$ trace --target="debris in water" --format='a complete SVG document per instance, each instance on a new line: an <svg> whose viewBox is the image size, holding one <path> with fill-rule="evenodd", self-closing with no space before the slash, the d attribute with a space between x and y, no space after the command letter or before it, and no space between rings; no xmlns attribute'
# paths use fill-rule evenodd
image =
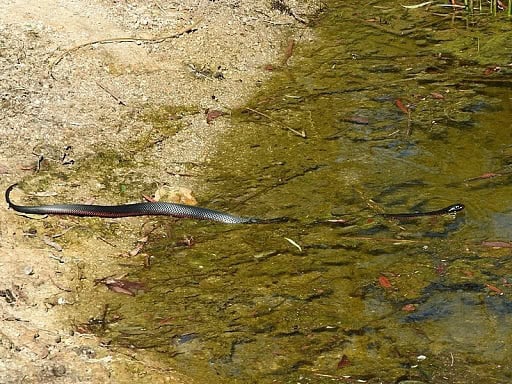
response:
<svg viewBox="0 0 512 384"><path fill-rule="evenodd" d="M502 290L494 286L489 284L485 284L486 287L490 290L498 294L498 295L502 295L505 293Z"/></svg>
<svg viewBox="0 0 512 384"><path fill-rule="evenodd" d="M378 280L379 281L379 285L384 288L392 288L392 284L390 283L389 279L384 276L380 276Z"/></svg>
<svg viewBox="0 0 512 384"><path fill-rule="evenodd" d="M140 291L146 290L144 283L119 279L116 279L112 277L107 277L102 279L95 279L95 284L99 284L101 283L107 286L107 288L114 292L134 296Z"/></svg>
<svg viewBox="0 0 512 384"><path fill-rule="evenodd" d="M427 1L422 3L414 5L402 5L403 8L410 9L415 9L427 6L433 3L433 1Z"/></svg>
<svg viewBox="0 0 512 384"><path fill-rule="evenodd" d="M412 312L416 311L417 308L415 304L405 304L401 309L402 311L407 312Z"/></svg>
<svg viewBox="0 0 512 384"><path fill-rule="evenodd" d="M339 361L337 365L337 367L338 369L351 365L351 363L348 357L344 354L340 360Z"/></svg>
<svg viewBox="0 0 512 384"><path fill-rule="evenodd" d="M282 65L287 65L288 61L293 54L293 52L295 45L295 41L294 39L290 39L288 43L287 47L285 51L285 55L282 62Z"/></svg>
<svg viewBox="0 0 512 384"><path fill-rule="evenodd" d="M483 73L485 76L489 76L490 74L500 72L501 70L502 69L498 66L490 66L485 69Z"/></svg>
<svg viewBox="0 0 512 384"><path fill-rule="evenodd" d="M405 114L408 115L410 112L409 108L405 106L401 100L400 99L396 99L395 101L395 105Z"/></svg>
<svg viewBox="0 0 512 384"><path fill-rule="evenodd" d="M302 252L302 248L301 247L298 243L293 240L289 238L285 237L285 241L286 240L291 244L297 248L300 252Z"/></svg>
<svg viewBox="0 0 512 384"><path fill-rule="evenodd" d="M498 173L497 173L490 172L482 174L482 175L467 179L465 179L466 182L478 180L488 179L493 178L498 176L502 176L502 175Z"/></svg>
<svg viewBox="0 0 512 384"><path fill-rule="evenodd" d="M481 245L483 246L495 248L512 248L512 242L494 241L483 241Z"/></svg>
<svg viewBox="0 0 512 384"><path fill-rule="evenodd" d="M342 121L360 125L368 125L369 123L369 119L364 117L355 116L351 117L341 118Z"/></svg>
<svg viewBox="0 0 512 384"><path fill-rule="evenodd" d="M431 98L438 99L442 99L446 98L440 93L436 92L432 92L429 94L433 97Z"/></svg>

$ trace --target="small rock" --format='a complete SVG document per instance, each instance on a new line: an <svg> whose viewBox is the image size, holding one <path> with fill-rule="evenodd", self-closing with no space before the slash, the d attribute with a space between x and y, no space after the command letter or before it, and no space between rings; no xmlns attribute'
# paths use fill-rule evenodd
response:
<svg viewBox="0 0 512 384"><path fill-rule="evenodd" d="M76 353L80 356L90 359L96 357L96 353L95 350L89 347L85 346L81 346L76 349Z"/></svg>
<svg viewBox="0 0 512 384"><path fill-rule="evenodd" d="M55 377L61 377L65 375L66 373L66 368L63 364L52 367L52 372Z"/></svg>
<svg viewBox="0 0 512 384"><path fill-rule="evenodd" d="M57 301L57 304L60 305L64 305L68 303L66 299L62 297L59 297Z"/></svg>

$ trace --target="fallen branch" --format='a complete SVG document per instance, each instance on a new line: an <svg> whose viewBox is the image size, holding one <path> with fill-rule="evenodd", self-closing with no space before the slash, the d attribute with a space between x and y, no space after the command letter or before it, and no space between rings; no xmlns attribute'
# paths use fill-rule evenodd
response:
<svg viewBox="0 0 512 384"><path fill-rule="evenodd" d="M338 236L338 239L343 240L369 241L382 242L397 244L419 244L427 242L422 240L408 239L383 238L374 237L358 236Z"/></svg>
<svg viewBox="0 0 512 384"><path fill-rule="evenodd" d="M266 118L272 122L273 122L279 125L285 129L288 130L298 136L303 138L307 138L306 133L303 129L301 132L300 132L290 127L283 124L272 118L268 115L259 111L256 110L246 106L246 110L250 111Z"/></svg>
<svg viewBox="0 0 512 384"><path fill-rule="evenodd" d="M154 44L163 42L167 40L179 37L196 29L198 25L203 19L199 19L199 20L191 25L180 30L173 34L167 36L154 38L137 38L123 37L107 39L98 40L92 41L78 45L67 50L60 54L54 62L50 65L49 72L50 77L56 80L53 72L55 68L63 59L65 57L83 48L97 44L127 43L150 43Z"/></svg>

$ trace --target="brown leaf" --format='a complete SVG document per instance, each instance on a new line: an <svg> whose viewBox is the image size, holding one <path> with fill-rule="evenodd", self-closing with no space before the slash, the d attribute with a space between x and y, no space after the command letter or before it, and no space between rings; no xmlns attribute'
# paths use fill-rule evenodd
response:
<svg viewBox="0 0 512 384"><path fill-rule="evenodd" d="M368 125L369 123L369 119L364 117L354 116L352 117L350 117L342 118L342 121L348 122L361 125Z"/></svg>
<svg viewBox="0 0 512 384"><path fill-rule="evenodd" d="M414 304L406 304L400 309L403 311L408 312L412 312L416 311L416 305Z"/></svg>
<svg viewBox="0 0 512 384"><path fill-rule="evenodd" d="M144 283L119 279L116 279L111 277L107 277L102 279L96 279L95 282L97 284L101 283L107 286L108 289L114 291L112 292L120 293L132 296L135 296L137 292L145 289Z"/></svg>
<svg viewBox="0 0 512 384"><path fill-rule="evenodd" d="M158 323L160 325L164 325L173 324L175 321L175 319L171 317L167 317L159 320Z"/></svg>
<svg viewBox="0 0 512 384"><path fill-rule="evenodd" d="M498 66L490 66L485 69L483 73L486 77L487 76L493 73L500 72L501 70L502 69Z"/></svg>
<svg viewBox="0 0 512 384"><path fill-rule="evenodd" d="M400 99L396 99L395 101L395 105L405 114L409 114L409 108L406 107Z"/></svg>
<svg viewBox="0 0 512 384"><path fill-rule="evenodd" d="M283 65L286 65L289 59L293 54L293 52L295 45L295 41L294 39L290 39L287 46L285 51L285 55L282 62Z"/></svg>
<svg viewBox="0 0 512 384"><path fill-rule="evenodd" d="M43 238L42 239L45 244L55 249L56 251L61 252L63 249L63 247L59 244L47 236L43 236Z"/></svg>
<svg viewBox="0 0 512 384"><path fill-rule="evenodd" d="M135 292L134 292L130 290L119 286L113 285L107 285L107 288L112 291L118 293L129 295L131 296L135 296Z"/></svg>
<svg viewBox="0 0 512 384"><path fill-rule="evenodd" d="M431 94L429 94L433 97L431 98L438 99L443 99L446 97L440 93L435 92L431 92Z"/></svg>
<svg viewBox="0 0 512 384"><path fill-rule="evenodd" d="M340 360L339 361L337 365L337 367L338 369L351 365L351 363L348 357L344 354Z"/></svg>
<svg viewBox="0 0 512 384"><path fill-rule="evenodd" d="M482 244L483 246L495 248L512 248L512 242L493 241L486 241L482 242Z"/></svg>
<svg viewBox="0 0 512 384"><path fill-rule="evenodd" d="M143 194L142 196L145 200L149 202L153 202L153 203L157 201L156 199L150 196Z"/></svg>
<svg viewBox="0 0 512 384"><path fill-rule="evenodd" d="M184 235L182 239L177 241L176 244L176 245L181 246L192 247L195 243L195 241L193 237Z"/></svg>
<svg viewBox="0 0 512 384"><path fill-rule="evenodd" d="M138 243L132 250L128 251L128 256L133 257L137 255L143 248L144 247L144 243Z"/></svg>
<svg viewBox="0 0 512 384"><path fill-rule="evenodd" d="M495 177L501 176L502 175L498 173L489 172L482 174L482 175L467 179L464 181L473 181L478 180L489 179Z"/></svg>
<svg viewBox="0 0 512 384"><path fill-rule="evenodd" d="M485 284L487 288L494 292L499 293L497 294L502 295L505 293L502 290L494 286L489 284Z"/></svg>
<svg viewBox="0 0 512 384"><path fill-rule="evenodd" d="M93 333L93 332L89 326L85 324L80 324L76 326L75 330L80 334L88 334Z"/></svg>
<svg viewBox="0 0 512 384"><path fill-rule="evenodd" d="M380 276L378 280L379 281L379 285L384 288L392 288L392 284L390 283L389 279L384 276Z"/></svg>
<svg viewBox="0 0 512 384"><path fill-rule="evenodd" d="M217 110L208 109L206 114L206 118L207 124L209 124L214 120L223 115L224 115L224 112Z"/></svg>
<svg viewBox="0 0 512 384"><path fill-rule="evenodd" d="M440 275L444 275L446 272L446 265L442 263L439 263L435 268L436 273Z"/></svg>

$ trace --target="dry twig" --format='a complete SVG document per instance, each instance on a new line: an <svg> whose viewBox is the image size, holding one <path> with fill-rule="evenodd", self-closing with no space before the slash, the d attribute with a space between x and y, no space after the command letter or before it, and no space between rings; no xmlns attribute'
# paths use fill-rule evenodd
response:
<svg viewBox="0 0 512 384"><path fill-rule="evenodd" d="M273 122L288 130L298 136L303 138L307 138L306 133L304 130L300 131L300 132L296 130L277 121L266 114L246 106L246 110L250 111L266 118L272 122Z"/></svg>
<svg viewBox="0 0 512 384"><path fill-rule="evenodd" d="M50 66L49 70L49 74L51 78L56 79L53 73L55 68L63 59L65 57L83 48L97 44L101 44L122 43L128 42L133 43L133 42L140 43L150 43L154 44L163 42L167 40L179 37L196 29L198 25L203 19L199 19L199 20L191 25L180 30L173 34L167 36L154 38L139 38L123 37L107 39L98 40L92 41L78 45L69 49L65 51L60 55L57 58Z"/></svg>
<svg viewBox="0 0 512 384"><path fill-rule="evenodd" d="M103 90L107 93L115 100L121 105L125 106L127 105L125 101L124 101L105 86L100 83L101 82L96 81L96 84Z"/></svg>

